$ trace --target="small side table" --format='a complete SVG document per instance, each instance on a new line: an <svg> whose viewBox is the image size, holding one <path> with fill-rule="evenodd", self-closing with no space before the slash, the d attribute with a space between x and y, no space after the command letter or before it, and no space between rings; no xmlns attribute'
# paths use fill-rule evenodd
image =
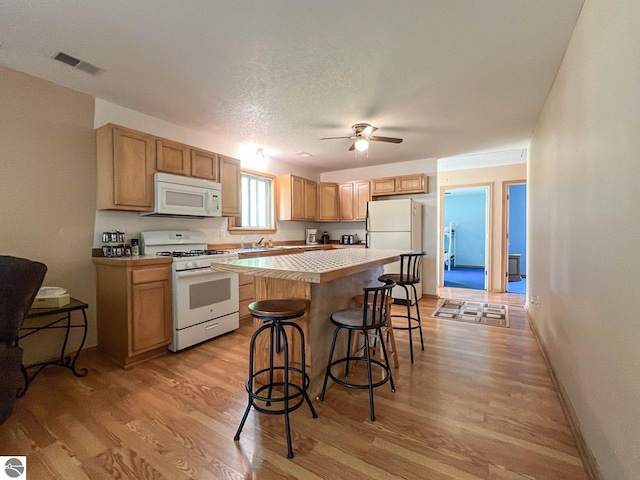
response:
<svg viewBox="0 0 640 480"><path fill-rule="evenodd" d="M76 362L85 342L87 334L87 319L85 310L89 307L87 304L72 297L69 304L63 307L30 309L24 319L23 325L20 330L18 337L18 343L22 339L42 330L51 329L66 329L65 338L61 350L59 358L55 360L36 364L25 367L23 364L21 368L25 383L24 388L18 392L18 398L24 396L30 384L39 373L46 367L50 365L58 365L69 369L77 377L84 377L88 372L86 368L79 370L76 369ZM66 355L66 350L70 331L75 328L79 328L83 329L83 334L82 341L73 358ZM57 318L44 325L35 327L28 326L28 320L32 318L43 317L46 316L57 316ZM71 312L80 310L82 314L82 323L72 323L71 318ZM28 374L30 369L36 369L32 374Z"/></svg>

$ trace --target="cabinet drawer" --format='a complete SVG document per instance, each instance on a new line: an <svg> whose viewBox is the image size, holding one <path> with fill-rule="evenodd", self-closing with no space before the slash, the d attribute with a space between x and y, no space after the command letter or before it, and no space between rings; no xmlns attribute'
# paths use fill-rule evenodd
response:
<svg viewBox="0 0 640 480"><path fill-rule="evenodd" d="M169 270L164 267L160 268L152 268L132 271L131 281L134 284L144 283L156 281L163 281L169 279Z"/></svg>
<svg viewBox="0 0 640 480"><path fill-rule="evenodd" d="M248 285L241 285L239 288L239 299L240 301L253 299L254 297L254 287L253 283Z"/></svg>
<svg viewBox="0 0 640 480"><path fill-rule="evenodd" d="M239 285L249 285L249 284L253 285L254 283L254 276L250 275L243 274L239 274Z"/></svg>

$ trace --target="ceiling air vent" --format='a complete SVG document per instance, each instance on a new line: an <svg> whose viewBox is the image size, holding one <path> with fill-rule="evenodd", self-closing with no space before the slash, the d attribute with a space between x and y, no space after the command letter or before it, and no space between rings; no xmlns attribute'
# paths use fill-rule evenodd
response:
<svg viewBox="0 0 640 480"><path fill-rule="evenodd" d="M78 59L62 52L57 52L52 58L66 64L90 74L95 75L101 71L101 69L87 62Z"/></svg>

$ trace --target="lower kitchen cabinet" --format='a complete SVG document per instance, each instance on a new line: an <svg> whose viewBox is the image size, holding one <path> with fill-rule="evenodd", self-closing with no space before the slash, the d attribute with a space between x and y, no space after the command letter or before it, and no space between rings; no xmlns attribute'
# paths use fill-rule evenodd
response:
<svg viewBox="0 0 640 480"><path fill-rule="evenodd" d="M254 277L249 275L239 274L239 311L240 321L243 323L249 323L251 320L251 314L247 306L254 301Z"/></svg>
<svg viewBox="0 0 640 480"><path fill-rule="evenodd" d="M94 258L97 277L97 311L98 349L123 368L145 360L165 353L172 337L171 261L111 259Z"/></svg>

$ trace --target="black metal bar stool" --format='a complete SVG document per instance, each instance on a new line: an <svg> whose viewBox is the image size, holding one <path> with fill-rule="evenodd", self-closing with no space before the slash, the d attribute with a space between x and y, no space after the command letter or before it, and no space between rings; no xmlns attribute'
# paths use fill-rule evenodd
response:
<svg viewBox="0 0 640 480"><path fill-rule="evenodd" d="M237 442L252 406L259 412L271 415L284 415L288 453L288 458L293 458L289 417L289 413L297 409L306 401L314 418L317 418L317 414L307 394L310 378L306 371L304 333L300 326L289 320L303 316L306 308L305 302L297 300L264 300L251 303L248 307L253 317L264 321L264 325L256 330L250 341L249 376L246 385L248 396L248 405L234 438ZM268 331L268 366L256 371L254 363L256 344ZM290 365L289 348L289 340L284 326L291 327L293 336L297 332L300 345L300 367ZM291 373L299 374L300 380L296 382L291 379ZM281 364L276 364L276 354L282 357Z"/></svg>
<svg viewBox="0 0 640 480"><path fill-rule="evenodd" d="M373 394L373 388L380 386L389 381L393 392L395 391L391 370L383 336L382 330L387 324L387 304L386 299L390 294L395 283L391 281L380 287L367 287L363 288L364 295L361 309L346 309L338 311L332 314L331 321L336 327L334 333L320 399L323 402L329 377L335 382L348 388L369 390L370 416L371 420L375 422L375 416ZM349 376L349 365L351 361L360 362L365 362L367 370L367 383L359 383L347 380ZM334 353L339 332L344 329L348 330L347 356L333 361ZM364 346L361 355L357 356L351 352L352 332L363 332ZM371 358L370 332L376 335L380 342L383 361ZM372 364L378 366L382 371L382 379L376 382L373 381ZM345 364L345 370L343 378L339 378L332 370L334 366Z"/></svg>
<svg viewBox="0 0 640 480"><path fill-rule="evenodd" d="M397 321L392 328L398 330L408 330L409 336L411 363L414 362L412 331L418 328L420 335L421 349L424 350L424 344L420 312L418 302L416 284L420 283L423 259L426 254L425 252L400 254L400 273L396 273L384 274L377 279L382 282L389 281L393 281L405 290L406 298L407 311L406 315L395 314L391 315L393 317L406 318L407 322L407 327L398 326ZM412 299L415 299L415 316L413 316L411 311ZM410 294L409 287L412 289L413 296Z"/></svg>
<svg viewBox="0 0 640 480"><path fill-rule="evenodd" d="M390 345L390 350L386 353L390 353L394 363L394 368L398 368L399 366L397 351L391 315L391 306L393 302L393 298L389 294L385 299L385 310L387 325L381 329L383 333ZM362 308L364 301L364 295L358 295L353 298L357 308ZM356 342L359 342L358 338L360 335L356 336ZM375 338L374 340L374 350L375 348ZM356 353L359 349L355 349ZM364 332L357 332L361 334Z"/></svg>

